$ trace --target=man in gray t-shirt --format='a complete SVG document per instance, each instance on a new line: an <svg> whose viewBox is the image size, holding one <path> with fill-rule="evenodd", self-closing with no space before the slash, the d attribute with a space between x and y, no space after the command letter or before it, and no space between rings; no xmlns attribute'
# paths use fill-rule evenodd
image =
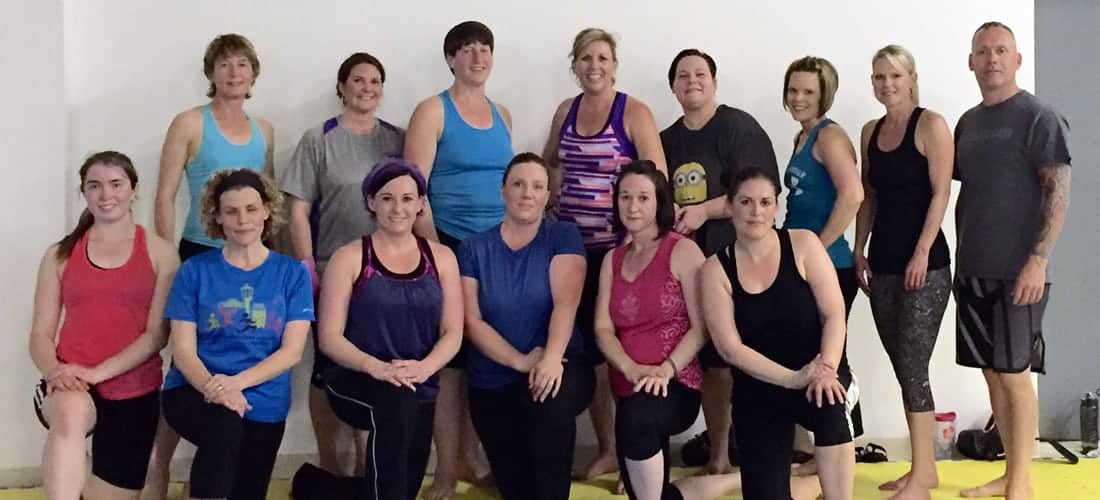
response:
<svg viewBox="0 0 1100 500"><path fill-rule="evenodd" d="M1010 498L1031 498L1030 464L1038 418L1037 400L1029 370L1042 373L1045 367L1042 319L1050 289L1046 262L1060 233L1068 204L1070 175L1069 128L1065 120L1048 106L1017 86L1015 74L1022 62L1011 29L997 22L983 24L974 34L969 63L981 90L982 103L967 111L959 120L955 130L956 148L955 178L962 183L956 207L957 247L955 294L957 305L957 363L982 369L988 386L994 415L1008 455L1005 476L962 492L964 496L1006 496Z"/></svg>
<svg viewBox="0 0 1100 500"><path fill-rule="evenodd" d="M309 209L310 227L312 234L312 252L304 252L295 244L295 256L301 259L315 258L318 273L322 272L330 257L338 248L367 234L373 229L373 221L365 208L361 187L362 181L374 165L388 155L400 155L403 149L404 130L379 119L371 131L363 135L352 134L340 125L338 118L332 118L304 133L280 181L281 190L292 197L291 205L305 203Z"/></svg>

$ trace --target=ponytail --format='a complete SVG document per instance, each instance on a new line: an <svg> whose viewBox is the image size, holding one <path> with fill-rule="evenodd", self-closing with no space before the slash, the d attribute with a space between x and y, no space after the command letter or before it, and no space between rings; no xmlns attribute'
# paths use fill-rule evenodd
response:
<svg viewBox="0 0 1100 500"><path fill-rule="evenodd" d="M95 220L92 214L85 208L81 214L75 228L57 243L56 257L58 261L65 260L69 258L77 243L92 226Z"/></svg>

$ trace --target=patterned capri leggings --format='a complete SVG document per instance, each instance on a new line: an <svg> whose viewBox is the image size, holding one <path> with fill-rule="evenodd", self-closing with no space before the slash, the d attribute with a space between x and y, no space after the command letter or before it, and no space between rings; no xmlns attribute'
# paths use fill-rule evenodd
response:
<svg viewBox="0 0 1100 500"><path fill-rule="evenodd" d="M904 275L876 274L872 277L870 285L870 304L879 335L892 364L902 392L905 410L912 413L933 411L935 407L929 381L929 363L938 335L939 329L951 291L951 274L949 266L927 272L925 286L912 292L904 288Z"/></svg>

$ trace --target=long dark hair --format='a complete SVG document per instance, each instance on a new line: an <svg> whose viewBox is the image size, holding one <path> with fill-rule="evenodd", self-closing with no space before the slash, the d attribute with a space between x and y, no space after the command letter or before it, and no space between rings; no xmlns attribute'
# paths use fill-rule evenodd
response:
<svg viewBox="0 0 1100 500"><path fill-rule="evenodd" d="M135 188L138 181L138 175L129 157L122 153L115 151L102 151L89 156L79 169L80 185L80 191L83 193L87 172L93 165L100 164L117 167L125 173L130 181L131 188ZM59 261L69 258L76 244L93 225L95 221L94 217L86 207L82 212L75 228L58 242L55 256Z"/></svg>
<svg viewBox="0 0 1100 500"><path fill-rule="evenodd" d="M675 209L672 190L664 174L657 169L655 163L649 160L637 160L622 166L615 182L613 190L613 212L612 227L619 234L625 229L619 213L619 202L620 184L627 175L640 175L649 179L655 187L655 195L657 208L656 213L656 222L658 229L658 238L663 237L672 230L675 224Z"/></svg>

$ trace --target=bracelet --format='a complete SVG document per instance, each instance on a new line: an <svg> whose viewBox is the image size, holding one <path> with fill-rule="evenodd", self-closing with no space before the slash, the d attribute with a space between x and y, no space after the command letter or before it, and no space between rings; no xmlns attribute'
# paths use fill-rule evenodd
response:
<svg viewBox="0 0 1100 500"><path fill-rule="evenodd" d="M674 375L678 374L679 370L676 364L672 358L670 357L669 357L664 360L667 362L672 366L674 372L673 375Z"/></svg>

